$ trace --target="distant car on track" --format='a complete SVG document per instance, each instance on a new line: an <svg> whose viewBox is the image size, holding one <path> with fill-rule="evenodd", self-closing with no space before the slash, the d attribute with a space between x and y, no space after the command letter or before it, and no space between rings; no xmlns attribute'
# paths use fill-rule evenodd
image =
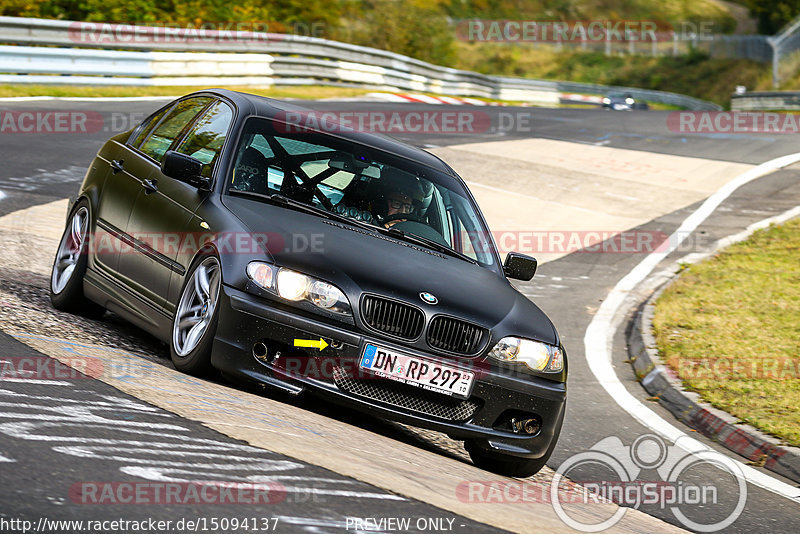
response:
<svg viewBox="0 0 800 534"><path fill-rule="evenodd" d="M613 92L606 95L602 100L602 108L610 110L621 111L644 110L648 110L649 106L647 102L640 98L634 98L630 93Z"/></svg>
<svg viewBox="0 0 800 534"><path fill-rule="evenodd" d="M537 260L511 252L502 263L483 217L463 180L438 157L391 139L350 130L299 129L286 118L309 111L280 101L223 90L209 90L184 96L158 110L131 131L112 137L99 151L69 208L67 223L52 269L50 293L55 308L94 315L109 309L169 344L175 368L199 376L216 369L232 380L256 382L294 395L307 391L364 412L445 433L463 441L476 465L505 475L528 476L540 470L555 447L565 413L567 357L555 328L544 313L510 284L508 278L531 280Z"/></svg>

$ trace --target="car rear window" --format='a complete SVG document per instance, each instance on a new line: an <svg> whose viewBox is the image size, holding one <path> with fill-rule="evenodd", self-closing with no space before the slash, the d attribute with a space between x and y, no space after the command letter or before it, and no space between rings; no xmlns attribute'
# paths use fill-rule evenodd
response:
<svg viewBox="0 0 800 534"><path fill-rule="evenodd" d="M196 97L183 100L177 103L144 140L140 147L141 151L160 163L164 155L175 140L181 133L213 99L209 97Z"/></svg>

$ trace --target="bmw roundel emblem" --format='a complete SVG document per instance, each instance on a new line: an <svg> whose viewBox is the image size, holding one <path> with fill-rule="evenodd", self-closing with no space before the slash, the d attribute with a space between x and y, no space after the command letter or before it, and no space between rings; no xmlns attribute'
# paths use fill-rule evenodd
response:
<svg viewBox="0 0 800 534"><path fill-rule="evenodd" d="M438 299L432 294L428 292L421 292L419 295L421 299L425 302L429 304L434 305L438 303Z"/></svg>

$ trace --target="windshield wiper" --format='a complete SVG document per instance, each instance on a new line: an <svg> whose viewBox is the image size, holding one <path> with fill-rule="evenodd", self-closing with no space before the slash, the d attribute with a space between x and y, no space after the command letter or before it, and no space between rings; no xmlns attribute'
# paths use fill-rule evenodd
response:
<svg viewBox="0 0 800 534"><path fill-rule="evenodd" d="M272 203L272 204L291 207L299 211L325 216L332 214L326 210L322 210L311 205L306 204L276 193L270 194L265 194L249 191L230 189L228 193L234 196L242 196Z"/></svg>
<svg viewBox="0 0 800 534"><path fill-rule="evenodd" d="M269 202L275 205L283 206L300 211L321 216L325 218L342 222L367 229L375 229L374 226L356 220L338 213L325 210L296 200L277 193L269 194L265 194L249 191L230 189L229 194L237 196L243 196Z"/></svg>
<svg viewBox="0 0 800 534"><path fill-rule="evenodd" d="M445 245L443 245L433 240L416 235L418 234L408 233L391 227L387 229L379 228L379 230L391 236L421 245L434 250L440 252L456 257L473 264L477 264L477 261Z"/></svg>

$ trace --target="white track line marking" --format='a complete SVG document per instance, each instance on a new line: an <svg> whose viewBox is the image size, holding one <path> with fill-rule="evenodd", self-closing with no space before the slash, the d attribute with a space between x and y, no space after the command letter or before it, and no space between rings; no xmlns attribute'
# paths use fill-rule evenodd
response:
<svg viewBox="0 0 800 534"><path fill-rule="evenodd" d="M0 385L4 382L9 382L31 384L44 385L65 386L69 386L74 385L70 382L56 380L43 379L14 378L0 377Z"/></svg>
<svg viewBox="0 0 800 534"><path fill-rule="evenodd" d="M640 282L644 281L665 256L677 249L684 240L727 198L738 188L771 172L800 161L800 153L795 153L765 162L731 180L705 201L695 212L690 215L670 237L668 250L649 255L617 283L603 302L587 328L584 339L585 356L590 369L600 384L617 404L644 426L673 442L683 437L679 446L691 454L695 452L682 445L683 440L690 440L704 449L710 450L658 415L643 404L631 394L617 376L612 365L612 344L615 331L624 318L623 307L628 296ZM800 500L800 489L780 481L741 462L734 460L741 468L746 480L753 484L795 501Z"/></svg>

